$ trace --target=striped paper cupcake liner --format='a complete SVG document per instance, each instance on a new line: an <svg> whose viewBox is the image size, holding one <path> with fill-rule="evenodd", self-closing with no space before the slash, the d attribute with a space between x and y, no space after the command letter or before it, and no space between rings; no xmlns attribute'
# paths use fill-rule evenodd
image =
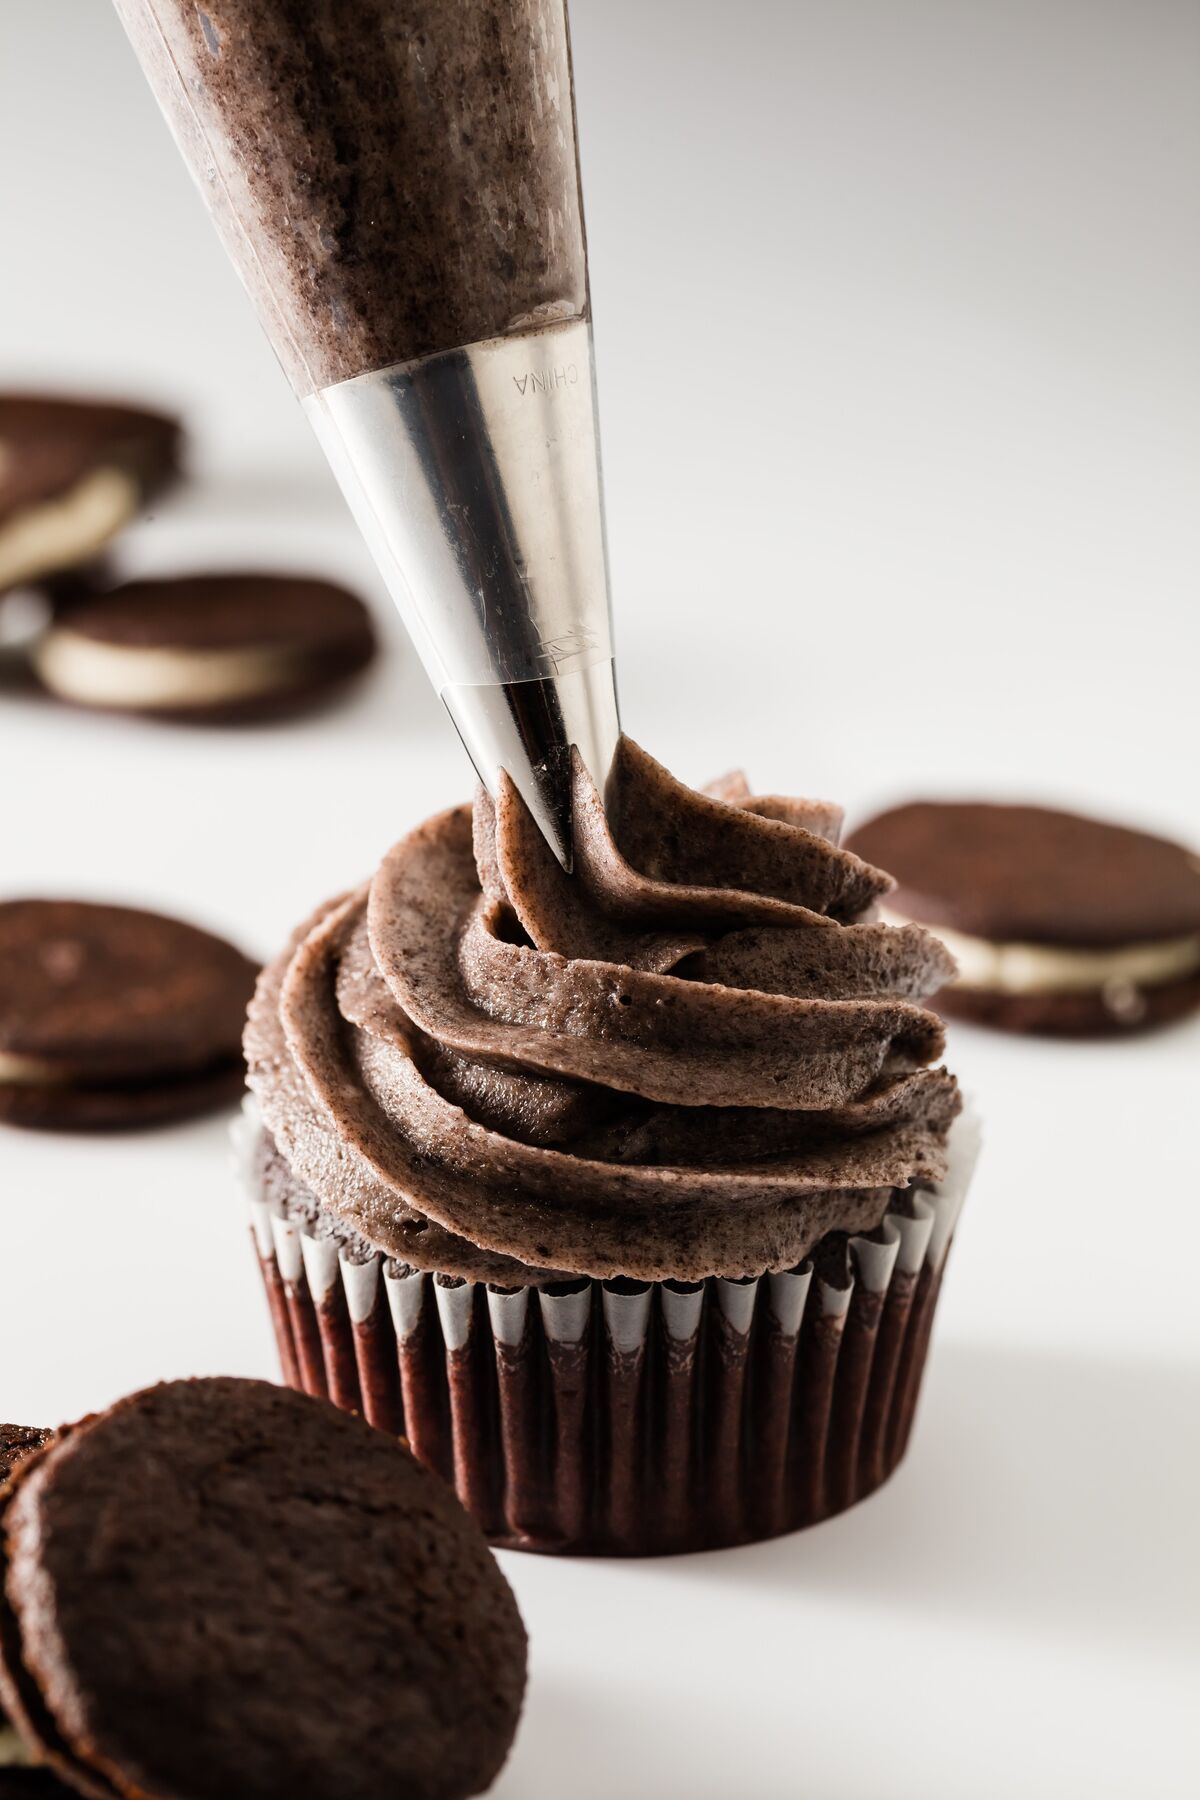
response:
<svg viewBox="0 0 1200 1800"><path fill-rule="evenodd" d="M286 1383L360 1413L380 1429L406 1437L416 1455L450 1481L493 1544L542 1552L630 1555L691 1551L748 1542L801 1528L842 1511L880 1486L900 1462L909 1441L946 1260L979 1145L975 1121L962 1117L952 1132L950 1172L936 1189L900 1193L880 1228L863 1236L829 1235L797 1269L756 1279L652 1283L622 1279L506 1289L411 1269L351 1244L251 1191L253 1234ZM251 1110L239 1125L242 1165L252 1181L257 1120Z"/></svg>

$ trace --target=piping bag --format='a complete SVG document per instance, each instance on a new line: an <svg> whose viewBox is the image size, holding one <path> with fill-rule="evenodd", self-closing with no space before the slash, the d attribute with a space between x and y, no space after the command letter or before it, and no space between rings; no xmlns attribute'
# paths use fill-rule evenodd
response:
<svg viewBox="0 0 1200 1800"><path fill-rule="evenodd" d="M574 746L603 795L618 732L584 229L565 0L116 0L116 8L285 371L302 402L421 657L485 786L495 795L499 770L507 770L565 867L571 868L571 753Z"/></svg>

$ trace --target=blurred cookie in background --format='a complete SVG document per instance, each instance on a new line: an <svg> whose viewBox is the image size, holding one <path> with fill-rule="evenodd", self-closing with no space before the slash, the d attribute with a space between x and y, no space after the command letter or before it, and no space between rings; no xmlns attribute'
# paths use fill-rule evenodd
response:
<svg viewBox="0 0 1200 1800"><path fill-rule="evenodd" d="M966 802L917 801L880 814L854 832L846 847L893 874L898 884L881 909L886 918L930 926L958 962L958 978L932 1002L939 1010L1005 1029L1068 1035L1118 1034L1175 1020L1200 1006L1200 858L1181 845L1134 829L1040 806Z"/></svg>
<svg viewBox="0 0 1200 1800"><path fill-rule="evenodd" d="M81 706L197 722L245 722L291 714L324 702L371 663L377 647L370 614L360 598L336 584L296 574L214 573L135 581L76 600L61 609L31 652L35 673L54 696Z"/></svg>
<svg viewBox="0 0 1200 1800"><path fill-rule="evenodd" d="M93 564L48 575L33 585L24 585L0 593L0 688L41 690L31 665L31 652L58 612L92 594L100 586L110 584L112 579L102 558Z"/></svg>
<svg viewBox="0 0 1200 1800"><path fill-rule="evenodd" d="M37 686L29 660L31 651L48 626L53 615L52 602L47 595L35 588L22 587L0 595L0 682L5 688Z"/></svg>
<svg viewBox="0 0 1200 1800"><path fill-rule="evenodd" d="M169 485L178 472L182 438L180 423L171 417L129 405L24 393L0 393L0 594L87 563L134 518L145 503Z"/></svg>
<svg viewBox="0 0 1200 1800"><path fill-rule="evenodd" d="M333 583L299 574L247 573L182 574L116 584L99 559L107 546L178 473L183 430L174 418L131 406L31 394L0 393L0 678L7 689L31 688L83 707L202 723L259 721L298 713L325 703L374 659L378 643L368 610L356 595Z"/></svg>
<svg viewBox="0 0 1200 1800"><path fill-rule="evenodd" d="M254 986L256 965L225 940L174 918L134 908L72 900L19 899L0 903L0 1122L35 1128L82 1130L134 1128L189 1116L234 1102L240 1095L243 1077L240 1043L244 1014Z"/></svg>

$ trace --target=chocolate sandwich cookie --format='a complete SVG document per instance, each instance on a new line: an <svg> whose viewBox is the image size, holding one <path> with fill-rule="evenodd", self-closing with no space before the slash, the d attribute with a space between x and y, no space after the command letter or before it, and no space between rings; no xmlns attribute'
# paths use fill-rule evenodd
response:
<svg viewBox="0 0 1200 1800"><path fill-rule="evenodd" d="M29 394L0 394L0 593L86 562L134 517L144 502L162 489L177 472L181 438L180 424L170 417L128 406Z"/></svg>
<svg viewBox="0 0 1200 1800"><path fill-rule="evenodd" d="M142 1392L66 1433L17 1473L1 1512L0 1692L25 1742L77 1791L104 1800L120 1795L156 1800L375 1800L395 1793L417 1800L452 1800L481 1793L497 1775L515 1734L525 1686L526 1637L513 1595L485 1544L448 1488L395 1442L327 1404L258 1382L217 1379L170 1383Z"/></svg>
<svg viewBox="0 0 1200 1800"><path fill-rule="evenodd" d="M359 598L333 583L295 575L225 573L133 582L66 607L35 649L34 664L41 681L60 698L92 707L202 721L251 720L293 711L322 700L371 662L377 644L369 612Z"/></svg>
<svg viewBox="0 0 1200 1800"><path fill-rule="evenodd" d="M57 614L95 592L107 578L101 562L48 575L33 586L23 586L0 593L0 680L6 688L38 686L29 665L30 651Z"/></svg>
<svg viewBox="0 0 1200 1800"><path fill-rule="evenodd" d="M958 962L958 978L938 996L938 1009L1003 1028L1072 1035L1119 1033L1176 1019L1200 1005L1200 858L1177 843L1119 825L1037 806L918 801L881 814L859 829L849 842L858 855L886 864L898 883L885 904L885 916L898 922L915 921L934 929Z"/></svg>
<svg viewBox="0 0 1200 1800"><path fill-rule="evenodd" d="M28 899L0 903L0 1121L33 1127L93 1129L137 1127L201 1112L235 1097L239 1088L238 1046L243 1014L254 984L255 965L229 943L182 921L138 909L78 901Z"/></svg>
<svg viewBox="0 0 1200 1800"><path fill-rule="evenodd" d="M28 1749L0 1710L0 1800L47 1800L70 1793L49 1771L30 1766ZM0 1489L18 1461L46 1445L52 1434L39 1429L0 1423Z"/></svg>
<svg viewBox="0 0 1200 1800"><path fill-rule="evenodd" d="M43 1447L50 1439L53 1433L39 1428L0 1423L0 1486L4 1483L19 1461Z"/></svg>
<svg viewBox="0 0 1200 1800"><path fill-rule="evenodd" d="M27 687L34 685L28 666L28 652L49 623L53 609L47 597L36 590L23 588L0 595L0 682L8 689L16 686Z"/></svg>

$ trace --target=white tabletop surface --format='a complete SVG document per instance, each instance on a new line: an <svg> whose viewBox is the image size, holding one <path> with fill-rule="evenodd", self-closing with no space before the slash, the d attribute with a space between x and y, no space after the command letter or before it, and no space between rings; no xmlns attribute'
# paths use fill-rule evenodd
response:
<svg viewBox="0 0 1200 1800"><path fill-rule="evenodd" d="M782 9L751 0L746 36L713 35L718 10L576 0L575 16L625 723L689 781L744 761L760 788L838 797L858 816L917 791L1054 798L1200 839L1195 698L1200 277L1192 222L1198 132L1196 14L1185 7L887 6ZM949 1055L986 1119L986 1150L952 1256L915 1443L893 1483L849 1515L771 1546L625 1566L504 1556L533 1638L530 1701L499 1795L515 1800L963 1800L1182 1800L1200 1785L1196 1739L1200 1188L1195 1126L1200 1024L1112 1044L1057 1045L954 1028ZM0 292L0 376L146 391L189 408L201 480L129 537L127 567L296 565L350 577L378 602L388 653L354 698L321 717L260 731L153 727L0 697L1 892L94 895L177 910L266 956L315 902L365 873L403 829L467 792L467 770L181 174L100 0L4 0L0 120L28 158L5 241L24 245L23 279ZM218 1120L101 1140L5 1132L0 1143L0 1417L52 1425L165 1375L274 1372L265 1312ZM711 124L723 82L742 100L736 130ZM36 77L69 39L69 67L49 86ZM92 120L104 123L103 153L78 154Z"/></svg>

